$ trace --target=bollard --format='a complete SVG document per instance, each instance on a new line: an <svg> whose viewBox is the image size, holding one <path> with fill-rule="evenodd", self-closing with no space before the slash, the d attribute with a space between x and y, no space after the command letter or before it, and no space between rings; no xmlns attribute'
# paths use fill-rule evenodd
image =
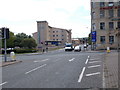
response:
<svg viewBox="0 0 120 90"><path fill-rule="evenodd" d="M110 53L110 47L107 47L107 53Z"/></svg>
<svg viewBox="0 0 120 90"><path fill-rule="evenodd" d="M15 53L13 51L10 53L11 61L15 61L16 59Z"/></svg>

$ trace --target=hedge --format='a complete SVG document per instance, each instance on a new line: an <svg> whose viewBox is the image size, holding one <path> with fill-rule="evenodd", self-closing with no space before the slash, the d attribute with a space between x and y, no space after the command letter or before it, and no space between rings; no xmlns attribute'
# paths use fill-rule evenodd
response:
<svg viewBox="0 0 120 90"><path fill-rule="evenodd" d="M10 54L11 51L14 51L16 53L33 53L39 51L36 49L16 49L12 50L7 50L7 54ZM4 50L2 50L2 54L4 54Z"/></svg>

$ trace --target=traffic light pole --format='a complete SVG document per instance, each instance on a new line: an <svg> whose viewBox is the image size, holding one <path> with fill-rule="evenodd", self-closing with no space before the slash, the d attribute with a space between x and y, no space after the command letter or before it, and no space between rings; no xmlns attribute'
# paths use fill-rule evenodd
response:
<svg viewBox="0 0 120 90"><path fill-rule="evenodd" d="M6 48L7 50L6 43L6 29L4 27L4 52L5 50L4 57L6 63L7 61L7 53Z"/></svg>

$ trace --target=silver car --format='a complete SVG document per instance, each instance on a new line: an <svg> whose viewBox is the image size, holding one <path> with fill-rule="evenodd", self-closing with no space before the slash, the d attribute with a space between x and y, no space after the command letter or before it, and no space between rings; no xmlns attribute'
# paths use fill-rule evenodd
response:
<svg viewBox="0 0 120 90"><path fill-rule="evenodd" d="M76 51L80 52L81 51L81 47L79 46L75 46L74 51Z"/></svg>

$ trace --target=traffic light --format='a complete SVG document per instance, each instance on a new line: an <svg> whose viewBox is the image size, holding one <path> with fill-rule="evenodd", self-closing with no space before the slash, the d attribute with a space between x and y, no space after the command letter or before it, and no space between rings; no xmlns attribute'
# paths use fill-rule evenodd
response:
<svg viewBox="0 0 120 90"><path fill-rule="evenodd" d="M1 32L2 30L2 38L5 38L4 35L5 28L2 28Z"/></svg>
<svg viewBox="0 0 120 90"><path fill-rule="evenodd" d="M0 38L2 38L2 29L0 29Z"/></svg>
<svg viewBox="0 0 120 90"><path fill-rule="evenodd" d="M2 28L1 32L2 30L2 38L4 38L5 40L5 38L8 39L9 39L9 28Z"/></svg>
<svg viewBox="0 0 120 90"><path fill-rule="evenodd" d="M6 39L9 39L9 28L6 28Z"/></svg>

